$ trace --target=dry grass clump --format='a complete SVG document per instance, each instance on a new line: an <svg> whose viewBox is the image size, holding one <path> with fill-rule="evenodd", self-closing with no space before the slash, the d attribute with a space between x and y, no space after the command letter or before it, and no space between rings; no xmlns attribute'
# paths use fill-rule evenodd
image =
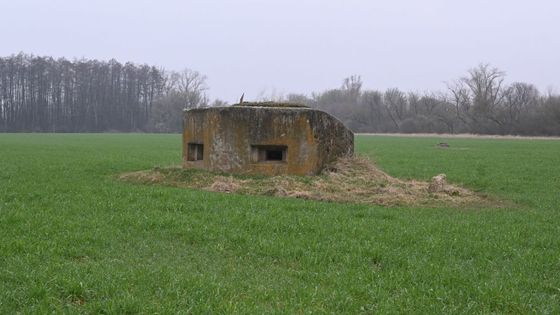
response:
<svg viewBox="0 0 560 315"><path fill-rule="evenodd" d="M340 159L321 175L315 176L299 176L287 175L267 177L257 176L218 174L201 170L183 169L179 167L160 168L144 171L123 174L119 176L120 180L145 184L158 184L228 193L300 198L326 201L374 204L389 206L408 205L443 206L482 205L490 203L487 199L467 189L447 183L445 174L441 174L434 177L431 182L401 180L390 176L376 167L372 162L364 158L355 157Z"/></svg>

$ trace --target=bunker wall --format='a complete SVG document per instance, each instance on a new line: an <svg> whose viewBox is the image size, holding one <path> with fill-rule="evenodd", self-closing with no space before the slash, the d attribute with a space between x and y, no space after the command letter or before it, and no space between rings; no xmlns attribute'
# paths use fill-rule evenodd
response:
<svg viewBox="0 0 560 315"><path fill-rule="evenodd" d="M188 110L184 117L183 149L183 166L207 169L213 171L271 175L282 174L297 174L302 175L317 174L329 163L339 157L353 154L353 134L337 120L323 112L306 108L268 108L239 106L230 107Z"/></svg>

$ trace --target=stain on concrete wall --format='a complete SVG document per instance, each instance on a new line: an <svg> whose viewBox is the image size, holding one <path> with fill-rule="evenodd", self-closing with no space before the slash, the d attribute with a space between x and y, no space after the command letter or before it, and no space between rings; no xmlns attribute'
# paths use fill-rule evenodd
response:
<svg viewBox="0 0 560 315"><path fill-rule="evenodd" d="M293 104L277 103L245 103L241 105L187 110L184 115L183 150L183 168L200 168L216 171L239 173L272 175L285 174L309 175L318 173L339 157L353 155L354 135L340 121L325 112Z"/></svg>

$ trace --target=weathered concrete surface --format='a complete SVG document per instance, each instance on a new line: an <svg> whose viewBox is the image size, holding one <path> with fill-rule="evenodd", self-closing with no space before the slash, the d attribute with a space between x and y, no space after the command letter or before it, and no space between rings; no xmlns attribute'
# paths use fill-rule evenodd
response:
<svg viewBox="0 0 560 315"><path fill-rule="evenodd" d="M183 148L183 168L200 168L217 171L240 173L276 175L281 174L290 174L307 175L316 174L338 158L353 155L354 134L337 119L324 112L304 107L276 106L270 103L265 106L246 105L200 109L192 109L185 112L184 117ZM282 160L257 160L256 150L265 146L284 148ZM203 144L203 160L191 161L188 157L189 144Z"/></svg>

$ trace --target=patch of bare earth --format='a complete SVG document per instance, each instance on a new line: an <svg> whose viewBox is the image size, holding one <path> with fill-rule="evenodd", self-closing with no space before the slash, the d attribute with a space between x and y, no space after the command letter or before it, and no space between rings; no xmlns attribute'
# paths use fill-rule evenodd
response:
<svg viewBox="0 0 560 315"><path fill-rule="evenodd" d="M150 170L121 174L119 179L124 181L145 184L159 184L179 187L200 189L217 192L299 198L326 201L371 204L390 206L406 205L411 206L484 206L492 203L485 197L464 188L448 183L445 174L434 176L430 182L401 180L390 176L376 167L372 162L364 158L345 158L340 160L322 174L317 176L299 176L287 175L267 177L261 176L233 175L226 175L199 170L183 169L179 167L157 168Z"/></svg>

